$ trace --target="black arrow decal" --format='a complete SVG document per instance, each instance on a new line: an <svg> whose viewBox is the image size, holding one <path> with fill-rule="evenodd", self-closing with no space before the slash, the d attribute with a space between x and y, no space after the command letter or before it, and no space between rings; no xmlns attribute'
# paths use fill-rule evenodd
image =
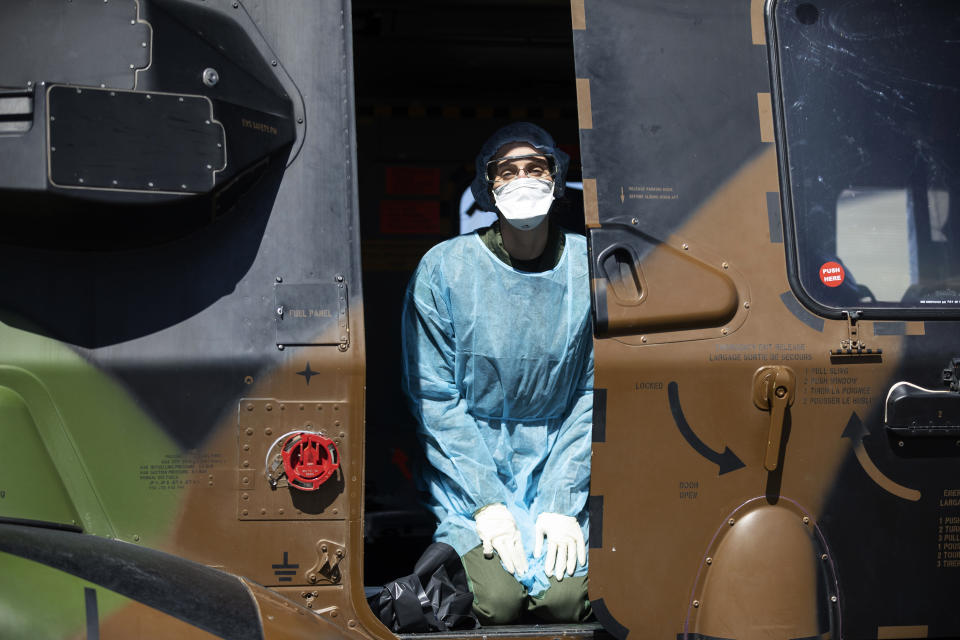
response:
<svg viewBox="0 0 960 640"><path fill-rule="evenodd" d="M855 442L861 440L866 436L870 435L868 430L859 417L856 412L852 412L851 416L844 430L841 435L842 438L848 438Z"/></svg>
<svg viewBox="0 0 960 640"><path fill-rule="evenodd" d="M694 450L708 460L718 465L718 476L746 466L727 446L721 454L709 448L694 432L685 419L680 405L678 387L677 382L673 381L668 384L668 396L671 412L675 422L680 432Z"/></svg>

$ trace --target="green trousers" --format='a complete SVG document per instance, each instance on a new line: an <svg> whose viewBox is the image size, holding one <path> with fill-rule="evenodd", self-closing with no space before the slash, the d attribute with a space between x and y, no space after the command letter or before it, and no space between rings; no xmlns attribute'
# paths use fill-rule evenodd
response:
<svg viewBox="0 0 960 640"><path fill-rule="evenodd" d="M529 595L526 588L503 568L498 557L484 558L482 547L478 545L462 557L471 590L474 595L473 610L482 625L508 624L517 622L526 611L543 622L554 623L573 623L585 621L591 615L591 609L587 596L588 576L567 576L561 582L550 576L550 587L537 597Z"/></svg>

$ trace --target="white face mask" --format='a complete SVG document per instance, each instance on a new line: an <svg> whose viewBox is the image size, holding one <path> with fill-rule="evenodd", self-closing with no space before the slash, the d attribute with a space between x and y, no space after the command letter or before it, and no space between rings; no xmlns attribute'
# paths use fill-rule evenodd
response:
<svg viewBox="0 0 960 640"><path fill-rule="evenodd" d="M529 230L538 226L546 217L554 198L553 194L554 184L551 180L532 178L517 178L493 191L494 200L498 208L508 222L517 229Z"/></svg>

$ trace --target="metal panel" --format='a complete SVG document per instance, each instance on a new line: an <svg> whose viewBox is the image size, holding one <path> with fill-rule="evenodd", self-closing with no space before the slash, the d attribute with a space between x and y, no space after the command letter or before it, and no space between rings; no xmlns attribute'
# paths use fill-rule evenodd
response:
<svg viewBox="0 0 960 640"><path fill-rule="evenodd" d="M202 192L212 189L216 172L226 165L224 128L214 119L211 101L207 97L52 86L48 90L48 119L50 150L50 181L58 186L113 189L179 192Z"/></svg>
<svg viewBox="0 0 960 640"><path fill-rule="evenodd" d="M340 283L287 284L277 284L275 288L276 312L276 343L283 346L298 345L342 345L345 349L348 341L346 284Z"/></svg>

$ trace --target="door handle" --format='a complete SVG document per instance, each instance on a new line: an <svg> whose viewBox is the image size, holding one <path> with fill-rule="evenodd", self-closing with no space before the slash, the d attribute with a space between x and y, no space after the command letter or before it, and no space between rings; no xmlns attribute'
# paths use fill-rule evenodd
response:
<svg viewBox="0 0 960 640"><path fill-rule="evenodd" d="M782 442L787 409L793 403L796 376L790 368L782 366L769 366L758 369L755 373L753 379L753 399L756 406L761 409L770 411L770 422L764 463L764 467L769 471L776 471L778 462L778 457Z"/></svg>

